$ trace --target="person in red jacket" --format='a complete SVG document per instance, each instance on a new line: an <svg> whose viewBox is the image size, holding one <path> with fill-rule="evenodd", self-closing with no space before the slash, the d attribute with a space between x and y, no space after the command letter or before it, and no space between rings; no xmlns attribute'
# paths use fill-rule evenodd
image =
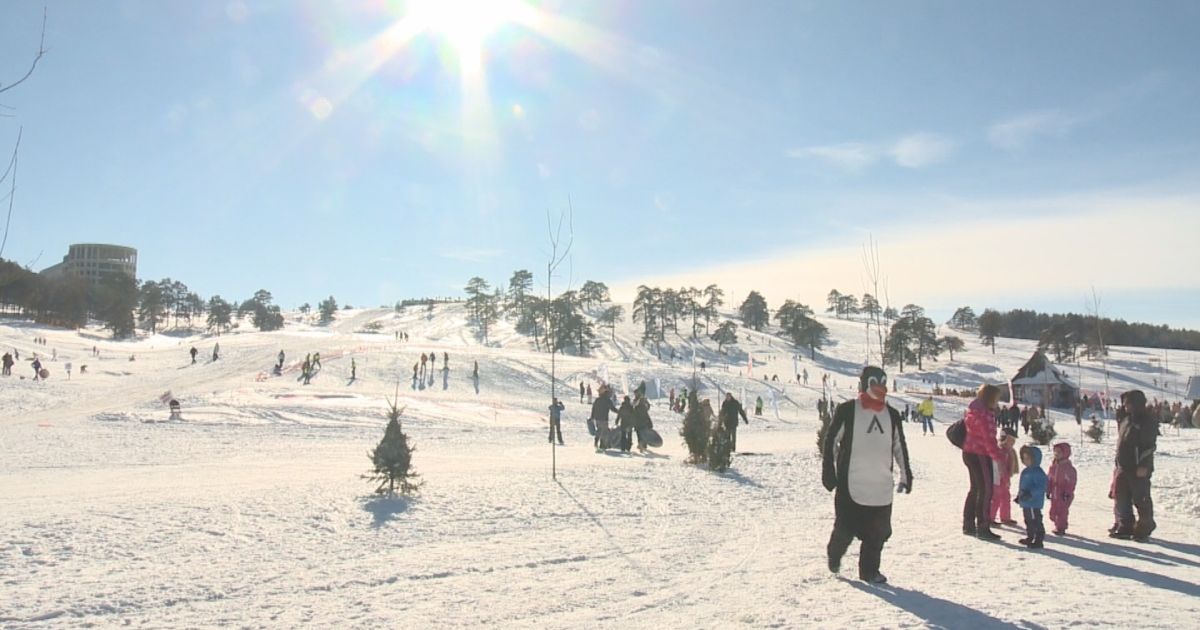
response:
<svg viewBox="0 0 1200 630"><path fill-rule="evenodd" d="M1054 458L1048 473L1048 480L1047 497L1050 501L1049 516L1054 525L1053 534L1062 535L1067 531L1069 511L1075 492L1077 477L1076 469L1070 460L1071 448L1068 442L1061 442L1053 446Z"/></svg>
<svg viewBox="0 0 1200 630"><path fill-rule="evenodd" d="M993 490L993 462L1003 465L1006 460L997 440L995 413L1000 397L1000 389L994 385L986 384L980 387L976 398L969 406L965 421L966 433L962 457L970 476L970 489L964 502L963 515L963 533L983 540L994 541L1001 537L991 530L990 510Z"/></svg>

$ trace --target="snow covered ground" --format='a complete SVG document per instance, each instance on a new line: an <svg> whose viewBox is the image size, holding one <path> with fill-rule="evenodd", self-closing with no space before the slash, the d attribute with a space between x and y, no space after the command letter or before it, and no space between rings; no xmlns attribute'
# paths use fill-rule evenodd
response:
<svg viewBox="0 0 1200 630"><path fill-rule="evenodd" d="M761 381L764 373L792 381L794 351L780 340L753 333L724 356L710 342L695 345L697 361L706 361L702 395L715 396L718 388L768 400L766 413L741 429L733 469L723 476L685 465L677 418L660 399L653 417L667 444L650 455L596 454L586 433L577 382L606 372L615 383L682 388L691 374L692 341L673 335L674 365L637 345L637 326L627 322L589 358L558 357L567 447L557 449L557 480L551 479L551 450L544 433L551 361L503 325L486 347L467 329L461 306L343 312L329 328L291 321L283 332L223 334L219 362L207 360L216 338L179 334L116 344L97 331L66 331L0 323L0 348L21 350L14 377L0 380L0 622L4 628L94 627L291 627L310 622L330 627L588 627L719 628L732 627L1194 627L1200 611L1200 489L1200 431L1164 430L1154 480L1159 529L1150 543L1111 541L1104 534L1112 519L1107 492L1114 442L1081 443L1073 420L1056 414L1060 433L1074 445L1080 482L1068 537L1050 537L1043 552L1017 546L1020 531L1005 527L1001 544L982 543L959 534L966 475L958 453L940 432L965 409L965 399L938 398L938 436L923 437L917 424L906 426L916 479L913 494L898 497L883 566L892 583L881 589L828 575L823 552L832 522L832 497L820 487L815 408L823 373L837 383L837 398L850 397L867 350L863 324L826 319L835 342L813 361L801 352L811 386ZM424 487L414 499L376 499L362 475L384 426L384 397L393 395L397 380ZM925 378L945 379L950 387L1006 380L1032 354L1032 342L1001 339L994 354L969 338L968 351L926 366ZM1114 392L1138 386L1155 398L1162 351L1115 348L1109 364ZM414 358L432 350L440 356L433 384L412 388ZM1169 380L1179 389L1200 356L1171 351ZM307 388L296 380L304 353L320 351L324 369ZM893 372L901 386L893 405L920 399L922 376ZM58 352L48 382L33 383L27 357ZM1099 363L1067 368L1089 391L1104 387ZM160 396L169 391L183 403L184 421L170 422ZM288 354L283 377L268 375L278 350ZM843 564L844 577L853 579L857 544ZM477 395L469 377L476 360L482 377ZM443 384L441 353L449 353L451 371ZM359 380L348 382L351 357L357 361ZM193 344L201 351L195 366L186 353ZM408 331L409 343L395 341L395 330ZM378 320L381 334L361 332Z"/></svg>

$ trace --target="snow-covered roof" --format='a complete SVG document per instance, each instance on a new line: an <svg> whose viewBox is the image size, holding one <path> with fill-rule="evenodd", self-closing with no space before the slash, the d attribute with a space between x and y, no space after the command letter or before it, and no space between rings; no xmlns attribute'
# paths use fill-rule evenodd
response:
<svg viewBox="0 0 1200 630"><path fill-rule="evenodd" d="M1039 386L1046 385L1064 385L1077 389L1078 387L1068 376L1051 363L1038 351L1018 373L1017 377L1011 381L1014 386L1020 385L1029 386L1035 385ZM1029 374L1035 370L1037 370L1034 374Z"/></svg>

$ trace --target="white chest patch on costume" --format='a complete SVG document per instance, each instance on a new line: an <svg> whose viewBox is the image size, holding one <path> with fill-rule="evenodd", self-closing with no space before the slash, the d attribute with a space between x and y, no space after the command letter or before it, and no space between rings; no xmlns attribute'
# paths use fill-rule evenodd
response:
<svg viewBox="0 0 1200 630"><path fill-rule="evenodd" d="M886 406L883 411L876 412L865 409L860 402L856 401L852 448L848 461L848 487L851 499L858 504L866 506L882 506L891 504L894 490L893 467L894 439L890 416Z"/></svg>

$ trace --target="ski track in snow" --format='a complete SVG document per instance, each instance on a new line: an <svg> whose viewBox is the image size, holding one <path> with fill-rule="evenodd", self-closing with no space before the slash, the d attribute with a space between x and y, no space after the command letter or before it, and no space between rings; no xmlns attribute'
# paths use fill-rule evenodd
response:
<svg viewBox="0 0 1200 630"><path fill-rule="evenodd" d="M0 506L0 626L5 628L291 626L314 623L335 627L843 627L1050 628L1074 625L1149 628L1190 627L1200 612L1200 493L1194 481L1200 454L1200 432L1164 429L1154 480L1159 529L1149 544L1108 540L1112 504L1106 497L1114 446L1110 434L1102 444L1081 443L1075 424L1055 413L1062 439L1072 441L1080 480L1067 538L1050 536L1042 553L1018 548L1019 529L1002 528L1002 543L981 543L958 534L966 479L958 452L942 437L942 428L965 411L966 399L938 399L938 434L927 438L914 423L906 427L915 476L914 494L898 496L882 567L892 584L873 588L855 581L857 544L845 558L840 578L828 575L823 552L832 522L832 497L820 487L815 413L822 373L837 381L836 398L850 398L864 353L862 323L824 319L835 341L813 361L800 352L811 384L762 382L762 374L792 375L792 350L780 339L751 333L723 359L711 344L697 344L704 397L721 389L767 400L765 414L739 430L740 453L727 474L716 474L687 465L677 417L658 399L652 414L666 444L652 454L594 453L583 425L589 405L578 401L578 381L606 364L612 382L682 388L691 374L691 339L670 336L663 357L674 347L681 358L671 365L639 345L637 325L625 321L591 358L557 357L567 447L557 448L557 480L552 480L544 420L550 383L550 359L502 321L485 347L466 326L461 304L427 309L345 311L327 328L294 321L277 333L238 332L220 337L222 358L209 362L214 337L159 335L130 343L22 324L0 324L0 346L22 352L13 374L28 376L28 356L58 349L49 382L0 379ZM366 453L382 436L384 399L398 393L424 487L415 497L387 499L370 495ZM995 354L973 341L957 358L925 367L966 389L1013 374L1033 350L1032 342L1000 339ZM1157 372L1140 349L1113 349L1111 387L1152 389ZM423 351L439 355L432 381L413 389L411 365ZM321 351L323 369L308 387L295 380L303 354ZM902 384L893 405L920 400L920 378L892 371ZM1104 381L1098 364L1067 369L1093 391ZM168 421L159 396L168 390L183 403L183 421ZM288 353L284 376L268 376L280 347ZM1193 365L1196 353L1172 353L1172 365ZM480 364L480 394L469 378L473 360ZM443 389L442 352L450 353L451 372ZM776 391L782 417L775 418L767 389ZM744 377L747 351L755 357L754 377ZM191 366L186 349L195 344L202 360ZM71 382L62 371L66 360L76 364ZM373 321L382 324L379 334L361 332ZM409 343L394 341L395 330L409 332ZM31 344L34 335L49 337L46 348ZM353 356L360 379L348 381Z"/></svg>

